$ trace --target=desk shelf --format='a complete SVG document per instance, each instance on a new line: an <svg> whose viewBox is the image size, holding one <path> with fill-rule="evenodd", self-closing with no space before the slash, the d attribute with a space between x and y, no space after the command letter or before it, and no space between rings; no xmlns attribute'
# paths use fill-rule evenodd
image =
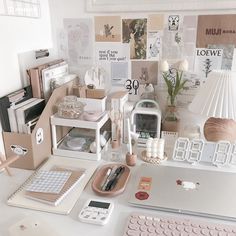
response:
<svg viewBox="0 0 236 236"><path fill-rule="evenodd" d="M82 159L93 160L97 161L101 159L101 154L104 149L105 148L101 149L100 144L100 131L102 127L106 124L109 119L108 113L106 111L103 116L97 121L87 121L82 119L82 117L78 119L68 119L59 117L57 114L51 116L52 139L53 145L53 154L56 155L69 157ZM96 153L94 153L79 151L63 149L59 148L59 146L63 140L57 141L57 131L56 126L68 127L75 128L80 128L96 130L95 131Z"/></svg>

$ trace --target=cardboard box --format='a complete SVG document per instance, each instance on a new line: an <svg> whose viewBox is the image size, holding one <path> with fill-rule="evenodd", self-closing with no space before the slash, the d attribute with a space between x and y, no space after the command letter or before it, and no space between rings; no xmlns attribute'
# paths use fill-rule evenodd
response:
<svg viewBox="0 0 236 236"><path fill-rule="evenodd" d="M16 154L21 157L10 166L12 167L27 169L35 169L45 160L51 155L52 144L51 137L51 133L50 116L54 114L57 110L55 104L65 96L73 93L72 92L73 81L71 81L55 89L52 94L36 125L31 134L27 134L10 132L3 132L3 138L5 150L6 158Z"/></svg>

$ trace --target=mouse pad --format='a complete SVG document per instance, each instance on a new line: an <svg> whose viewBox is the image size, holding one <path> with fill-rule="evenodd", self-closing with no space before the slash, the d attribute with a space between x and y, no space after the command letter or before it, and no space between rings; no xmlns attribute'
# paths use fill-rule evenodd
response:
<svg viewBox="0 0 236 236"><path fill-rule="evenodd" d="M43 221L37 217L29 216L31 217L27 217L20 221L9 227L8 232L9 230L9 236L41 236L45 235L56 236L60 236L49 224Z"/></svg>

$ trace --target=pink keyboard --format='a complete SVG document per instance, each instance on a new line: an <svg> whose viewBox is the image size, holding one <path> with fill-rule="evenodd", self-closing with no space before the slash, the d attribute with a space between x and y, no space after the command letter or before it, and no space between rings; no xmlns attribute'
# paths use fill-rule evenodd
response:
<svg viewBox="0 0 236 236"><path fill-rule="evenodd" d="M189 220L181 218L167 217L160 218L155 216L148 215L140 213L134 213L129 216L125 230L124 236L184 236L203 236L201 235L208 236L236 236L236 227L227 225L219 224L215 224L203 222L195 220Z"/></svg>

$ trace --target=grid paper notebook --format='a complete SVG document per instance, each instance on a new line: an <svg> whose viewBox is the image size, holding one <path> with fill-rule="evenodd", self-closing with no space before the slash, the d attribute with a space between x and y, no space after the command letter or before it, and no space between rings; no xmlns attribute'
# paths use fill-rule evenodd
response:
<svg viewBox="0 0 236 236"><path fill-rule="evenodd" d="M69 214L72 209L79 198L81 193L96 170L99 164L99 162L78 159L59 156L52 156L31 176L8 198L7 203L8 205L18 207L31 209L41 211L49 212L59 214ZM84 177L80 180L78 184L74 187L72 189L66 197L61 203L56 206L48 204L42 203L43 202L33 200L25 196L25 187L34 177L38 171L43 170L52 170L55 166L63 168L73 169L76 170L76 168L82 168L86 169Z"/></svg>
<svg viewBox="0 0 236 236"><path fill-rule="evenodd" d="M56 194L60 193L60 192L65 184L68 180L71 175L71 171L47 171L41 170L43 171L39 171L38 173L29 185L26 186L26 191L36 192L51 193L56 193Z"/></svg>
<svg viewBox="0 0 236 236"><path fill-rule="evenodd" d="M84 168L79 168L75 170L66 169L62 168L55 168L59 171L63 171L62 172L71 170L71 174L68 180L64 185L60 192L56 194L52 193L35 192L27 191L25 192L25 196L28 198L48 204L54 205L56 206L61 203L62 199L63 201L64 199L75 186L84 176L85 170Z"/></svg>

